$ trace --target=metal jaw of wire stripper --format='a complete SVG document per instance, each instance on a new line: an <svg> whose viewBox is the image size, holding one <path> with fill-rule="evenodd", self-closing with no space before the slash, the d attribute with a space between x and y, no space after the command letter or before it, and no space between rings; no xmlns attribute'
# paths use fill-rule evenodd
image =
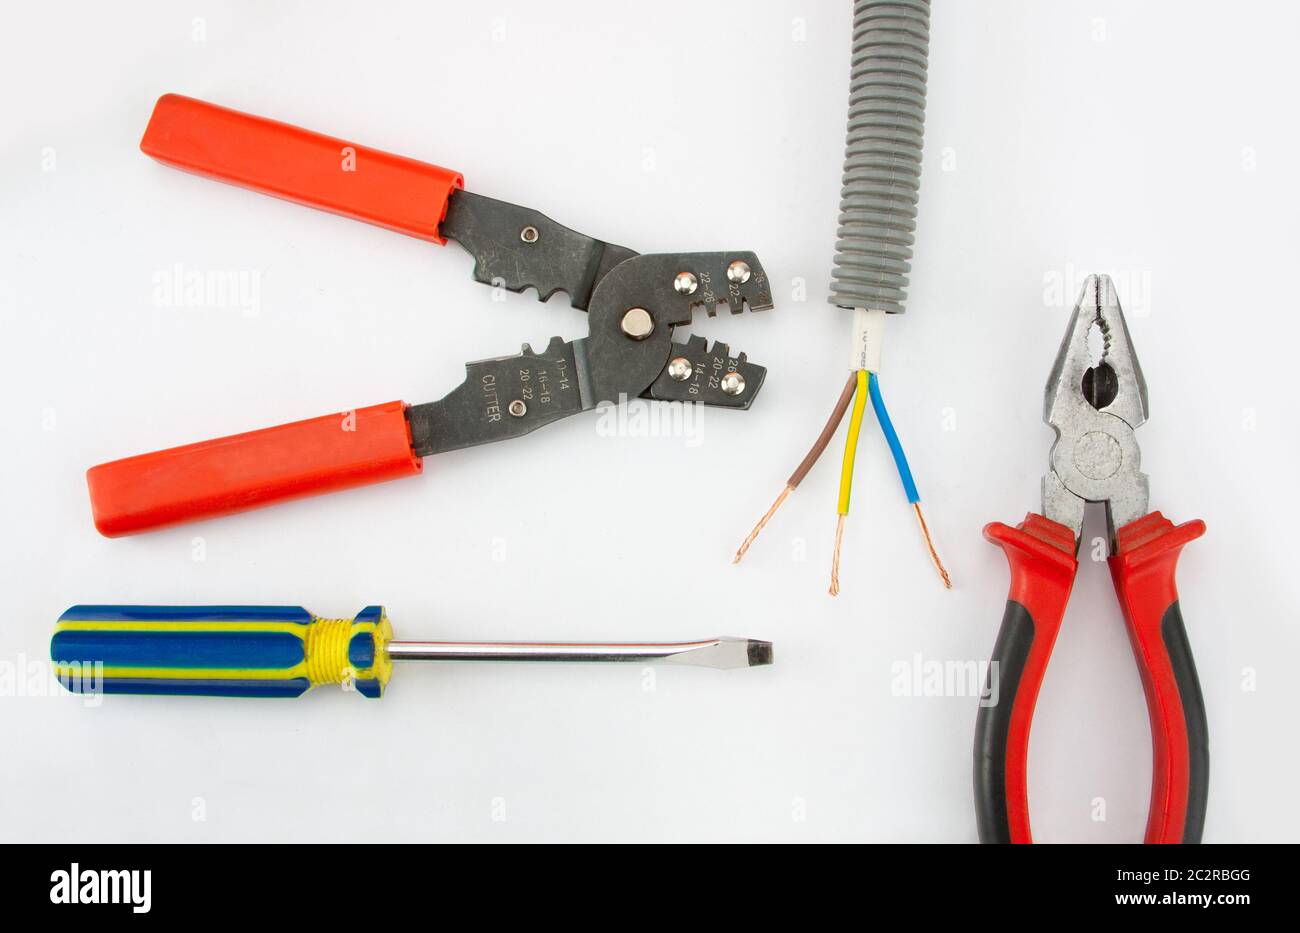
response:
<svg viewBox="0 0 1300 933"><path fill-rule="evenodd" d="M767 275L752 252L681 253L644 255L576 233L531 210L461 191L454 195L442 231L475 257L474 279L518 292L532 286L543 301L559 289L567 292L574 307L588 311L589 336L567 342L555 337L541 354L525 344L520 355L469 363L466 382L441 400L408 409L413 449L421 456L518 436L603 402L615 403L633 398L699 403L731 409L749 408L767 372L725 346L694 335L683 343L671 339L674 328L691 323L693 309L701 308L712 317L721 305L736 313L773 307Z"/></svg>
<svg viewBox="0 0 1300 933"><path fill-rule="evenodd" d="M1107 276L1090 276L1086 282L1054 364L1045 393L1044 417L1056 434L1042 488L1042 514L1029 514L1017 528L994 522L985 527L985 537L1003 548L1011 568L1010 596L992 655L1004 688L999 703L979 709L974 754L974 778L980 839L986 842L1031 842L1027 781L1028 738L1036 700L1078 569L1077 555L1087 503L1104 504L1107 516L1111 574L1146 693L1153 745L1153 787L1146 834L1147 842L1200 842L1205 813L1209 760L1205 708L1178 600L1174 573L1182 546L1204 534L1204 522L1197 520L1176 526L1159 512L1148 512L1149 480L1140 470L1140 452L1134 432L1148 417L1147 389L1112 282ZM1095 328L1103 336L1104 352L1095 364L1089 349L1089 335Z"/></svg>
<svg viewBox="0 0 1300 933"><path fill-rule="evenodd" d="M567 342L555 337L540 353L525 344L520 354L468 363L465 382L439 401L409 406L397 401L109 462L90 468L87 478L96 528L111 537L250 509L271 503L419 474L424 456L515 437L597 405L641 398L747 410L762 385L766 371L719 342L709 346L701 336L674 342L673 330L690 322L695 308L714 316L721 305L735 313L772 307L769 279L755 254L746 251L643 254L570 230L535 210L467 192L456 172L188 98L166 95L157 104L141 149L165 164L436 242L456 241L473 257L475 280L516 293L532 287L542 301L563 290L574 307L588 311L589 336ZM339 152L349 153L355 172L339 171Z"/></svg>

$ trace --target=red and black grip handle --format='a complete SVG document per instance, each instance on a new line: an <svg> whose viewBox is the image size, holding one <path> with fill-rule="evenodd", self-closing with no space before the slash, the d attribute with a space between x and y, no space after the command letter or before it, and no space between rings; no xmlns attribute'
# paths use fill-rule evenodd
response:
<svg viewBox="0 0 1300 933"><path fill-rule="evenodd" d="M1196 521L1177 527L1155 512L1117 531L1117 552L1109 562L1144 685L1151 722L1154 760L1152 801L1145 840L1149 843L1199 843L1203 826L1208 778L1208 750L1205 708L1177 601L1175 566L1181 546L1204 533L1204 522ZM1012 570L1008 605L993 653L999 691L979 711L976 727L974 778L979 838L986 843L1032 843L1027 792L1028 739L1036 700L1077 572L1072 530L1033 513L1017 529L996 522L985 528L986 537L1003 548Z"/></svg>
<svg viewBox="0 0 1300 933"><path fill-rule="evenodd" d="M423 460L414 453L404 402L397 401L140 455L94 466L86 472L95 525L104 536L115 537L252 509L260 506L420 474Z"/></svg>
<svg viewBox="0 0 1300 933"><path fill-rule="evenodd" d="M139 147L158 161L173 167L377 225L439 244L446 243L439 231L452 193L464 185L458 172L184 96L169 93L158 100Z"/></svg>
<svg viewBox="0 0 1300 933"><path fill-rule="evenodd" d="M1177 526L1156 511L1118 530L1116 554L1108 560L1147 698L1153 745L1153 787L1145 839L1149 843L1200 843L1207 802L1209 763L1207 713L1180 608L1176 584L1176 565L1183 546L1205 534L1206 524L1198 519Z"/></svg>
<svg viewBox="0 0 1300 933"><path fill-rule="evenodd" d="M1010 564L1011 583L1006 609L994 647L985 693L978 713L974 749L974 778L977 825L981 842L1031 842L1027 785L1027 757L1029 736L1036 701L1070 595L1078 567L1073 530L1032 512L1019 527L994 522L984 527L985 538L1001 546Z"/></svg>

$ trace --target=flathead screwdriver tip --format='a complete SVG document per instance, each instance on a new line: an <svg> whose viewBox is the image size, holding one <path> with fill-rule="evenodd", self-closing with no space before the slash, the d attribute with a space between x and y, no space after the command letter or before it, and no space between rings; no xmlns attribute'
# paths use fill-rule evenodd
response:
<svg viewBox="0 0 1300 933"><path fill-rule="evenodd" d="M769 665L773 663L773 647L771 642L749 639L748 644L748 667Z"/></svg>
<svg viewBox="0 0 1300 933"><path fill-rule="evenodd" d="M770 665L773 659L773 647L771 642L747 638L725 636L700 642L683 644L670 653L665 654L660 658L666 662L725 670Z"/></svg>

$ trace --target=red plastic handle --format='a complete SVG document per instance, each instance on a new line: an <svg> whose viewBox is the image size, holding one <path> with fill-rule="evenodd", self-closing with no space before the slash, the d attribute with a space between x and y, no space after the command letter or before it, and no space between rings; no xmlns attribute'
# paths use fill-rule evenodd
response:
<svg viewBox="0 0 1300 933"><path fill-rule="evenodd" d="M1153 787L1146 834L1146 843L1200 843L1207 800L1209 759L1206 711L1179 606L1175 579L1176 565L1183 545L1205 534L1205 523L1197 519L1176 527L1156 511L1117 530L1117 553L1108 560L1144 686L1152 733L1153 759Z"/></svg>
<svg viewBox="0 0 1300 933"><path fill-rule="evenodd" d="M440 244L446 241L438 233L452 192L464 186L461 173L179 95L167 94L158 100L140 145L144 152L159 161L184 170L360 220Z"/></svg>
<svg viewBox="0 0 1300 933"><path fill-rule="evenodd" d="M1207 797L1209 759L1205 708L1178 603L1174 570L1183 545L1205 533L1205 523L1196 520L1176 527L1156 511L1116 531L1116 554L1108 561L1145 690L1151 725L1154 763L1152 797L1145 839L1149 843L1195 843L1201 840ZM1027 792L1027 758L1029 733L1036 701L1077 570L1072 530L1033 513L1016 529L995 522L986 527L985 536L1002 547L1011 566L1012 581L1007 608L993 653L1002 691L992 706L981 707L977 721L975 751L975 787L980 840L988 842L1032 843Z"/></svg>
<svg viewBox="0 0 1300 933"><path fill-rule="evenodd" d="M999 694L978 710L975 746L975 794L979 834L982 842L1032 843L1029 815L1027 769L1029 735L1037 699L1078 568L1072 529L1031 512L1020 526L1013 528L1001 523L991 523L984 529L985 538L1001 546L1010 564L1011 581L1006 610L994 649L990 677L996 669Z"/></svg>
<svg viewBox="0 0 1300 933"><path fill-rule="evenodd" d="M102 535L114 537L252 509L263 505L375 483L421 473L423 460L414 454L403 401L393 402L164 450L97 465L86 472L95 524Z"/></svg>

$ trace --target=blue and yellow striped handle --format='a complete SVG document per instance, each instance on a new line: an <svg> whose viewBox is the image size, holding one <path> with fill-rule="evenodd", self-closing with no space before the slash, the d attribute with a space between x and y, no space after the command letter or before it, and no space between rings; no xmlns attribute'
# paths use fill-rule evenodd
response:
<svg viewBox="0 0 1300 933"><path fill-rule="evenodd" d="M78 605L67 610L59 619L51 643L51 659L59 682L72 692L259 697L297 697L318 684L342 684L368 697L380 697L392 673L386 647L393 634L382 606L369 606L352 619L323 619L294 606L189 606Z"/></svg>

